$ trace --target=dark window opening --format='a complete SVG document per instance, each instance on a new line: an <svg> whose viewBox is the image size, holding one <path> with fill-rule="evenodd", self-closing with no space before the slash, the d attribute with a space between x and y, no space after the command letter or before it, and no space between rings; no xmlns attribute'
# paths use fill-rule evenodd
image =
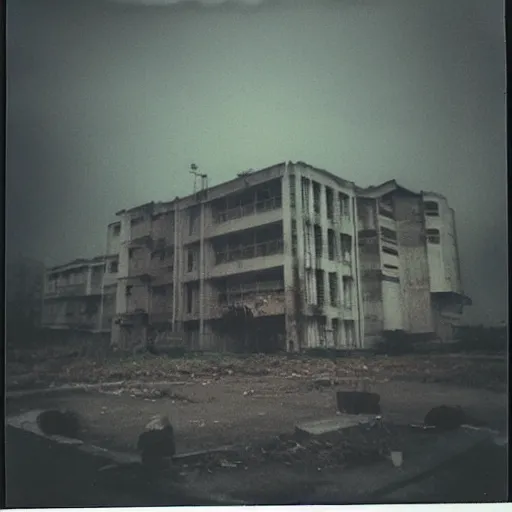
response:
<svg viewBox="0 0 512 512"><path fill-rule="evenodd" d="M398 266L393 265L389 264L384 264L384 268L389 269L398 270Z"/></svg>
<svg viewBox="0 0 512 512"><path fill-rule="evenodd" d="M437 202L433 201L427 201L424 203L424 207L425 215L430 216L439 216L439 205Z"/></svg>
<svg viewBox="0 0 512 512"><path fill-rule="evenodd" d="M332 306L338 306L339 304L339 294L338 281L338 277L336 272L331 272L328 277L329 281L330 298L330 302Z"/></svg>
<svg viewBox="0 0 512 512"><path fill-rule="evenodd" d="M395 243L397 242L397 235L396 231L384 227L380 227L381 237L385 240Z"/></svg>
<svg viewBox="0 0 512 512"><path fill-rule="evenodd" d="M435 244L440 244L440 231L437 229L428 229L427 232L427 237L428 243Z"/></svg>
<svg viewBox="0 0 512 512"><path fill-rule="evenodd" d="M326 199L327 217L330 221L334 219L334 192L332 188L328 187L326 187Z"/></svg>
<svg viewBox="0 0 512 512"><path fill-rule="evenodd" d="M112 273L117 273L118 271L118 262L116 261L111 261L109 265L109 272Z"/></svg>
<svg viewBox="0 0 512 512"><path fill-rule="evenodd" d="M395 249L384 246L382 248L382 252L384 252L384 253L396 256L398 256L398 251Z"/></svg>
<svg viewBox="0 0 512 512"><path fill-rule="evenodd" d="M321 306L324 305L325 301L324 275L324 271L318 269L315 271L316 283L317 301L317 305Z"/></svg>
<svg viewBox="0 0 512 512"><path fill-rule="evenodd" d="M336 245L335 234L334 230L330 229L329 229L327 233L328 235L328 256L329 260L334 261L336 258Z"/></svg>
<svg viewBox="0 0 512 512"><path fill-rule="evenodd" d="M323 244L321 227L315 224L314 229L314 233L315 253L317 258L321 258L323 253Z"/></svg>
<svg viewBox="0 0 512 512"><path fill-rule="evenodd" d="M120 234L121 228L120 224L115 224L113 228L113 235L115 236L119 236Z"/></svg>
<svg viewBox="0 0 512 512"><path fill-rule="evenodd" d="M127 285L125 291L125 295L127 296L131 296L132 292L132 290L133 286L131 285Z"/></svg>
<svg viewBox="0 0 512 512"><path fill-rule="evenodd" d="M352 238L350 235L342 234L340 235L340 239L341 253L342 261L346 262L350 262L351 260L352 246Z"/></svg>
<svg viewBox="0 0 512 512"><path fill-rule="evenodd" d="M313 181L313 202L314 212L317 214L321 213L320 212L320 204L321 188L319 183Z"/></svg>
<svg viewBox="0 0 512 512"><path fill-rule="evenodd" d="M193 299L193 289L191 285L187 286L187 312L189 315L192 311Z"/></svg>
<svg viewBox="0 0 512 512"><path fill-rule="evenodd" d="M194 254L192 250L188 250L187 257L187 271L189 272L193 271L194 263Z"/></svg>
<svg viewBox="0 0 512 512"><path fill-rule="evenodd" d="M338 197L340 211L340 215L343 217L350 217L350 199L348 195L341 192L339 192Z"/></svg>

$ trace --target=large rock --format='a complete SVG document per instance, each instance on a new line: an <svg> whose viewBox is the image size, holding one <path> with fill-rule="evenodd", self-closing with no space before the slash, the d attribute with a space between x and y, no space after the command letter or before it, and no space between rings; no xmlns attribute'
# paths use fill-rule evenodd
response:
<svg viewBox="0 0 512 512"><path fill-rule="evenodd" d="M340 412L348 414L378 414L381 412L380 403L380 395L376 393L365 392L361 391L338 391L336 396L337 398L337 407Z"/></svg>
<svg viewBox="0 0 512 512"><path fill-rule="evenodd" d="M139 437L137 446L141 454L143 464L154 468L165 467L167 459L173 457L176 451L175 446L174 430L167 416L161 415L157 415L146 425L145 430Z"/></svg>
<svg viewBox="0 0 512 512"><path fill-rule="evenodd" d="M453 430L464 424L469 422L465 412L459 407L455 407L442 405L433 408L427 413L424 420L424 424L428 426L433 426L441 430Z"/></svg>
<svg viewBox="0 0 512 512"><path fill-rule="evenodd" d="M68 410L63 411L55 410L47 410L40 413L37 417L36 421L39 428L45 435L49 436L56 435L76 439L80 437L81 428L79 419L77 414Z"/></svg>

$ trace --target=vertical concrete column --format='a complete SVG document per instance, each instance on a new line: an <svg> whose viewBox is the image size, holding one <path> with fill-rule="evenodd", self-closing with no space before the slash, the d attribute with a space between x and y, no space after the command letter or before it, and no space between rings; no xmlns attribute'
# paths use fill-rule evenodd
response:
<svg viewBox="0 0 512 512"><path fill-rule="evenodd" d="M128 246L131 236L130 217L124 213L121 217L121 224L119 244L119 256L116 293L116 308L115 310L116 316L126 313L127 304L126 293L126 280L129 270L129 250ZM121 327L115 320L112 325L111 334L111 345L119 345L121 341Z"/></svg>
<svg viewBox="0 0 512 512"><path fill-rule="evenodd" d="M292 215L290 201L290 165L287 161L285 165L284 174L281 181L282 187L282 211L283 241L284 247L283 251L284 271L285 307L285 320L286 342L287 350L298 351L299 338L296 319L296 302L295 298L296 292L296 287L293 264L291 226Z"/></svg>
<svg viewBox="0 0 512 512"><path fill-rule="evenodd" d="M90 295L92 290L92 267L90 264L87 268L85 276L85 293L86 295Z"/></svg>
<svg viewBox="0 0 512 512"><path fill-rule="evenodd" d="M290 178L295 180L296 198L296 215L295 215L297 234L297 256L295 262L297 269L298 282L296 283L297 289L296 297L299 303L295 303L296 313L296 318L298 326L298 341L299 349L306 346L306 336L304 312L307 302L308 295L310 294L305 273L305 241L304 239L306 227L304 221L305 216L303 210L304 206L303 202L302 187L302 176L298 168L295 166L294 175Z"/></svg>
<svg viewBox="0 0 512 512"><path fill-rule="evenodd" d="M364 348L364 315L363 302L362 283L361 268L359 254L358 223L358 218L357 199L355 195L350 198L351 206L352 241L352 249L351 258L352 274L354 278L354 284L355 290L353 290L354 304L355 331L354 336L356 337L355 344L357 348Z"/></svg>
<svg viewBox="0 0 512 512"><path fill-rule="evenodd" d="M320 264L323 271L324 293L324 303L326 308L330 307L330 292L327 267L324 263L328 260L328 233L327 210L326 191L326 187L324 184L320 184L320 223L322 239L322 260Z"/></svg>

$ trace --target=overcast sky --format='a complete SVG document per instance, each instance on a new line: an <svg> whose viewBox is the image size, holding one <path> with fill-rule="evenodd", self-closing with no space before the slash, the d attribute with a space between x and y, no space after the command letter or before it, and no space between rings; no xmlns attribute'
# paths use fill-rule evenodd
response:
<svg viewBox="0 0 512 512"><path fill-rule="evenodd" d="M239 171L264 167L285 160L302 160L364 186L394 179L414 190L433 190L446 195L457 216L464 287L475 303L469 310L471 321L497 322L507 317L506 175L505 168L505 87L503 6L500 0L255 0L190 2L138 0L7 0L7 256L21 252L54 265L76 257L100 255L105 249L105 229L117 210L153 200L166 200L192 192L193 183L187 169L195 161L215 185L234 176Z"/></svg>

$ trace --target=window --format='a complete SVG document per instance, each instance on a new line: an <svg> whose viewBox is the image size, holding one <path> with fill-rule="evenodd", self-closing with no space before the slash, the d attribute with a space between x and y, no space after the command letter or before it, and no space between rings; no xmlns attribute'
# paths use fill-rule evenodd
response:
<svg viewBox="0 0 512 512"><path fill-rule="evenodd" d="M302 204L302 208L304 213L305 213L309 212L310 204L310 189L309 184L310 186L310 180L306 178L301 178L301 182Z"/></svg>
<svg viewBox="0 0 512 512"><path fill-rule="evenodd" d="M198 206L194 206L190 209L189 224L189 235L193 235L196 230L196 225L198 221L200 213L200 209Z"/></svg>
<svg viewBox="0 0 512 512"><path fill-rule="evenodd" d="M340 192L338 198L339 196L339 203L340 213L342 217L350 217L350 199L348 195L341 192Z"/></svg>
<svg viewBox="0 0 512 512"><path fill-rule="evenodd" d="M290 206L291 208L295 208L296 204L296 187L295 176L291 176L290 179Z"/></svg>
<svg viewBox="0 0 512 512"><path fill-rule="evenodd" d="M187 272L189 272L193 271L194 265L194 254L193 250L189 249L187 253Z"/></svg>
<svg viewBox="0 0 512 512"><path fill-rule="evenodd" d="M121 225L119 224L115 224L113 228L113 235L115 236L119 236L120 234L121 229Z"/></svg>
<svg viewBox="0 0 512 512"><path fill-rule="evenodd" d="M435 244L440 244L440 233L438 229L428 229L427 232L427 237L428 243Z"/></svg>
<svg viewBox="0 0 512 512"><path fill-rule="evenodd" d="M328 231L328 256L329 260L334 261L336 258L336 247L335 234L334 230L330 229Z"/></svg>
<svg viewBox="0 0 512 512"><path fill-rule="evenodd" d="M350 235L342 234L340 236L341 253L342 261L346 262L350 262L351 260L352 246L352 238Z"/></svg>
<svg viewBox="0 0 512 512"><path fill-rule="evenodd" d="M319 183L313 181L313 202L314 212L317 214L321 213L320 212L320 205L321 187Z"/></svg>
<svg viewBox="0 0 512 512"><path fill-rule="evenodd" d="M130 223L132 227L133 226L137 225L143 222L143 217L137 217L132 219L131 219Z"/></svg>
<svg viewBox="0 0 512 512"><path fill-rule="evenodd" d="M330 301L331 305L334 306L338 306L339 304L339 294L338 281L338 277L336 272L331 272L328 277L329 281Z"/></svg>
<svg viewBox="0 0 512 512"><path fill-rule="evenodd" d="M383 227L380 228L381 236L384 240L389 241L396 244L397 242L397 236L396 231Z"/></svg>
<svg viewBox="0 0 512 512"><path fill-rule="evenodd" d="M189 284L187 287L187 312L188 314L192 313L193 297L193 289L191 285Z"/></svg>
<svg viewBox="0 0 512 512"><path fill-rule="evenodd" d="M351 308L352 306L352 278L344 275L343 280L343 286L344 304L345 308Z"/></svg>
<svg viewBox="0 0 512 512"><path fill-rule="evenodd" d="M295 256L297 255L297 248L298 244L297 235L297 225L295 220L292 220L292 255Z"/></svg>
<svg viewBox="0 0 512 512"><path fill-rule="evenodd" d="M129 259L132 259L133 258L135 253L135 248L134 250L133 248L128 250L128 255Z"/></svg>
<svg viewBox="0 0 512 512"><path fill-rule="evenodd" d="M111 261L109 265L109 272L112 273L117 273L118 271L118 262L116 261Z"/></svg>
<svg viewBox="0 0 512 512"><path fill-rule="evenodd" d="M389 264L384 264L384 268L388 269L397 270L398 270L398 266L393 265Z"/></svg>
<svg viewBox="0 0 512 512"><path fill-rule="evenodd" d="M439 216L439 205L437 202L433 201L425 201L424 203L424 207L425 215L430 216Z"/></svg>
<svg viewBox="0 0 512 512"><path fill-rule="evenodd" d="M384 246L382 248L382 252L388 254L396 256L398 256L398 251L392 248L391 248Z"/></svg>
<svg viewBox="0 0 512 512"><path fill-rule="evenodd" d="M333 220L334 216L334 193L332 188L328 187L326 187L326 201L327 213L327 217L329 220Z"/></svg>
<svg viewBox="0 0 512 512"><path fill-rule="evenodd" d="M125 291L125 295L127 296L131 296L132 292L132 290L133 286L131 285L127 285Z"/></svg>
<svg viewBox="0 0 512 512"><path fill-rule="evenodd" d="M318 268L315 272L316 281L317 303L318 306L322 306L325 302L325 298L324 277L324 271L322 270L318 270Z"/></svg>
<svg viewBox="0 0 512 512"><path fill-rule="evenodd" d="M314 229L314 233L315 253L317 258L321 258L323 253L323 244L321 227L315 224Z"/></svg>
<svg viewBox="0 0 512 512"><path fill-rule="evenodd" d="M155 287L152 289L153 295L158 296L166 296L167 294L167 287L163 286L158 286L160 287Z"/></svg>

